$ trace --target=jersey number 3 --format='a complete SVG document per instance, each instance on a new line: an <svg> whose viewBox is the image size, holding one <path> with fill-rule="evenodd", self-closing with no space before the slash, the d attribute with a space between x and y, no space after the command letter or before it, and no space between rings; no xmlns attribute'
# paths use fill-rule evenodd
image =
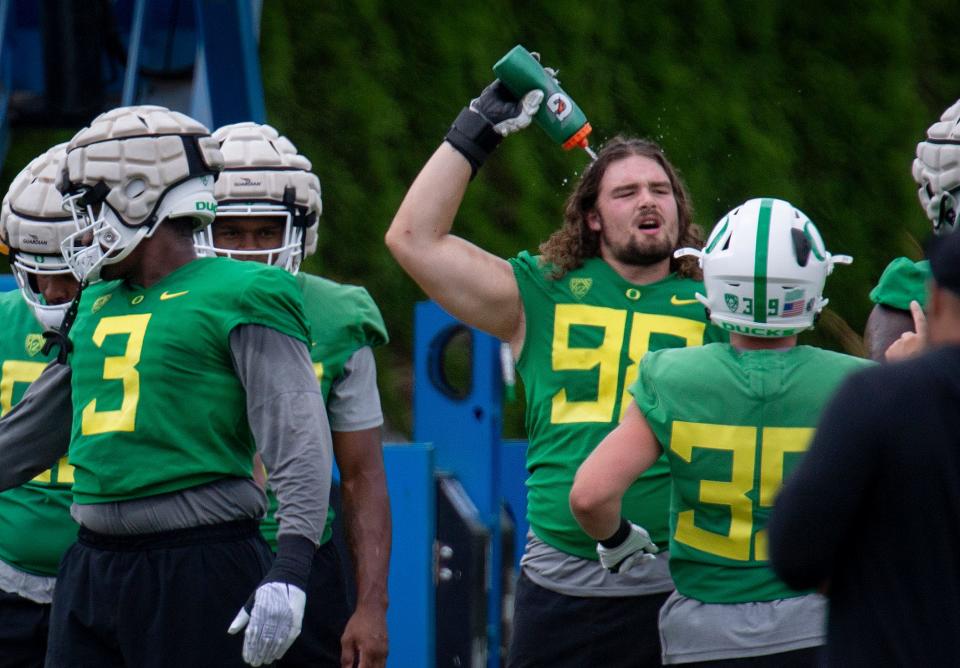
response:
<svg viewBox="0 0 960 668"><path fill-rule="evenodd" d="M123 355L105 357L103 367L103 380L121 380L123 390L120 408L115 410L97 410L97 399L91 400L82 410L82 434L89 435L119 431L132 432L135 428L135 418L140 395L140 378L136 366L140 359L146 328L152 314L138 314L121 316L105 317L98 323L92 338L95 345L101 348L107 336L118 335L129 335Z"/></svg>

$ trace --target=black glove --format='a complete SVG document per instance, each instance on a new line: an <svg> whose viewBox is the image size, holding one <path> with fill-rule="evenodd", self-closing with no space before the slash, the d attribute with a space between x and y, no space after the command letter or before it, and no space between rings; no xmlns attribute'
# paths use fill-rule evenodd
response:
<svg viewBox="0 0 960 668"><path fill-rule="evenodd" d="M543 90L535 89L530 91L520 99L513 95L499 79L489 85L460 112L444 139L469 161L472 171L471 179L489 155L506 135L527 127L538 110L544 96Z"/></svg>

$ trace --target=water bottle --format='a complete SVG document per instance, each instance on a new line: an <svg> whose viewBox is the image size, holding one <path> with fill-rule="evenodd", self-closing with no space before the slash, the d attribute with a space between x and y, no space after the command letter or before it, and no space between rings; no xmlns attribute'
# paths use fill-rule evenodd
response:
<svg viewBox="0 0 960 668"><path fill-rule="evenodd" d="M521 45L517 45L498 61L493 67L495 74L514 95L520 98L533 89L540 89L544 91L544 101L534 119L546 132L549 136L566 150L576 147L583 148L594 157L587 138L592 129L583 112L546 71L536 58Z"/></svg>

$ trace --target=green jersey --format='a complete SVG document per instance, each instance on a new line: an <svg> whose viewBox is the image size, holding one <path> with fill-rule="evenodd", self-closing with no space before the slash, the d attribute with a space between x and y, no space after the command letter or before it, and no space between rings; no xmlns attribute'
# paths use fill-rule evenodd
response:
<svg viewBox="0 0 960 668"><path fill-rule="evenodd" d="M559 279L551 279L549 266L541 266L539 258L524 252L511 260L524 307L526 334L517 368L524 384L526 396L528 521L536 536L554 548L582 558L597 560L595 541L582 531L569 510L569 495L576 470L598 443L618 424L631 399L627 390L636 377L638 364L647 351L670 347L697 346L707 341L726 340L726 334L705 322L705 311L693 294L703 290L702 283L672 275L654 284L634 285L620 276L602 259L594 257ZM669 473L664 458L627 490L623 503L623 515L646 528L655 542L667 539L668 526Z"/></svg>
<svg viewBox="0 0 960 668"><path fill-rule="evenodd" d="M901 257L893 260L885 269L877 285L870 293L870 298L874 303L902 310L909 311L911 301L916 300L920 305L925 307L927 298L926 283L931 277L929 262L923 261L915 262L905 257Z"/></svg>
<svg viewBox="0 0 960 668"><path fill-rule="evenodd" d="M872 363L866 360L803 345L784 351L768 350L738 351L728 344L715 344L696 349L660 351L647 356L641 365L640 377L630 390L667 455L673 482L670 516L670 568L678 593L706 603L737 603L781 599L802 595L780 582L768 566L766 526L778 490L807 448L822 409L840 382L850 373Z"/></svg>
<svg viewBox="0 0 960 668"><path fill-rule="evenodd" d="M64 457L53 467L22 486L0 493L0 559L18 569L35 575L56 576L60 559L67 547L75 541L78 528L69 513L72 495L73 470ZM42 328L17 290L0 294L0 322L4 323L0 346L0 416L7 413L21 398L25 390L40 374L52 356L42 354L43 343Z"/></svg>
<svg viewBox="0 0 960 668"><path fill-rule="evenodd" d="M246 394L233 366L229 338L234 327L247 324L262 325L308 343L310 335L296 281L287 273L274 267L222 258L202 258L183 265L147 289L117 281L90 286L83 293L70 337L75 347L71 355L73 418L69 460L74 467L74 501L85 504L131 500L185 489L229 477L251 478L255 446L246 415Z"/></svg>
<svg viewBox="0 0 960 668"><path fill-rule="evenodd" d="M311 356L324 400L328 400L333 383L343 375L345 365L352 355L363 347L373 347L387 343L388 338L384 322L378 308L366 290L358 286L343 285L317 276L301 273L295 277L301 292L307 318L310 323L313 336L311 348ZM261 532L275 552L278 525L275 518L277 507L277 497L268 490L269 510L261 525ZM332 534L332 524L335 514L331 507L327 514L326 524L321 540L321 544L329 540Z"/></svg>

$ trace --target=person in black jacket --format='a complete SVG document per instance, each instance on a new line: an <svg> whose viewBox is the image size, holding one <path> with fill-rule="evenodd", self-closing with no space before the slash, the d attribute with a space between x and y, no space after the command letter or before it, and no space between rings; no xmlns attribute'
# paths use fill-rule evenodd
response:
<svg viewBox="0 0 960 668"><path fill-rule="evenodd" d="M960 371L960 234L937 239L930 253L933 278L928 295L928 352L907 361L868 369L849 378L825 410L810 449L777 500L769 528L770 561L778 575L792 588L824 590L829 598L827 666L933 666L960 665Z"/></svg>

